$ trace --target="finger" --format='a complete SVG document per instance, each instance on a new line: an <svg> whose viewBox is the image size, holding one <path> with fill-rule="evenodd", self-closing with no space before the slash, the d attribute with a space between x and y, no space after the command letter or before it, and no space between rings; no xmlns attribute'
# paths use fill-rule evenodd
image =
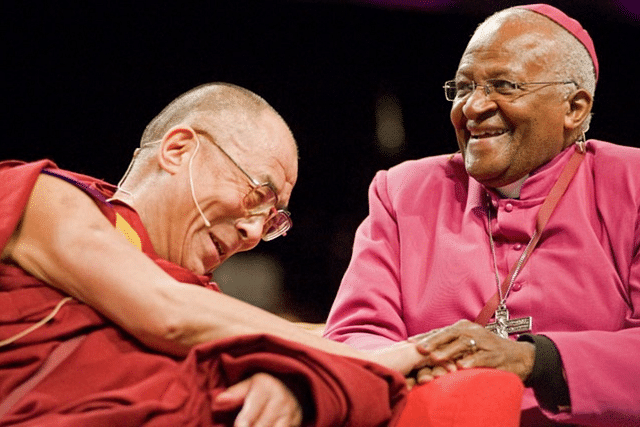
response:
<svg viewBox="0 0 640 427"><path fill-rule="evenodd" d="M424 384L431 381L436 378L432 375L432 368L428 367L419 370L416 376L416 379L418 384Z"/></svg>
<svg viewBox="0 0 640 427"><path fill-rule="evenodd" d="M408 338L407 341L414 343L418 343L425 340L433 335L441 329L434 329L429 331L422 333L414 335Z"/></svg>
<svg viewBox="0 0 640 427"><path fill-rule="evenodd" d="M433 364L443 365L450 362L452 363L468 354L479 351L479 347L476 340L467 336L461 336L445 345L439 347L430 353L430 358Z"/></svg>
<svg viewBox="0 0 640 427"><path fill-rule="evenodd" d="M456 361L456 365L461 369L467 369L477 367L491 367L479 362L479 357L475 354L470 354Z"/></svg>
<svg viewBox="0 0 640 427"><path fill-rule="evenodd" d="M287 387L283 384L278 382L279 389L280 393L277 399L270 399L265 406L260 420L256 423L256 427L269 427L278 425L282 423L286 426L292 425L299 425L302 421L302 409L298 401Z"/></svg>
<svg viewBox="0 0 640 427"><path fill-rule="evenodd" d="M214 402L221 410L230 410L239 407L243 402L249 390L250 380L244 380L230 387L215 397Z"/></svg>
<svg viewBox="0 0 640 427"><path fill-rule="evenodd" d="M277 420L275 424L265 424L265 427L299 427L301 424L301 422L297 422L297 423L284 418L280 418L282 419ZM258 427L262 427L260 426L255 426Z"/></svg>
<svg viewBox="0 0 640 427"><path fill-rule="evenodd" d="M268 402L254 421L251 427L274 427L282 425L286 427L293 426L299 426L302 421L302 410L295 399L292 397L285 399L273 399Z"/></svg>
<svg viewBox="0 0 640 427"><path fill-rule="evenodd" d="M484 332L487 332L485 328L473 322L466 320L461 320L451 325L440 329L434 332L433 334L425 336L419 343L428 351L432 351L441 346L448 344L462 336L473 337Z"/></svg>
<svg viewBox="0 0 640 427"><path fill-rule="evenodd" d="M460 369L466 369L476 367L483 367L494 368L515 373L524 381L530 373L535 360L535 347L530 343L525 343L517 342L506 339L496 337L488 343L482 343L482 350L475 353L469 354L457 361L457 364Z"/></svg>
<svg viewBox="0 0 640 427"><path fill-rule="evenodd" d="M422 338L416 341L417 346L421 348L421 352L429 353L429 352L433 351L439 347L448 343L457 338L457 334L452 333L451 331L445 328L437 331L431 334L423 336Z"/></svg>
<svg viewBox="0 0 640 427"><path fill-rule="evenodd" d="M261 416L268 397L266 393L255 392L254 388L251 386L245 398L241 409L236 418L234 425L236 427L244 427L253 426L257 419Z"/></svg>
<svg viewBox="0 0 640 427"><path fill-rule="evenodd" d="M303 417L301 409L286 405L285 406L276 408L267 406L251 427L295 427L301 425Z"/></svg>
<svg viewBox="0 0 640 427"><path fill-rule="evenodd" d="M475 348L476 351L470 351L465 354L456 361L456 365L461 369L466 369L476 367L503 368L502 364L505 360L505 355L510 353L506 351L502 345L501 341L509 341L495 336L495 339L490 342L477 342Z"/></svg>
<svg viewBox="0 0 640 427"><path fill-rule="evenodd" d="M280 425L289 426L299 426L303 418L303 413L302 408L293 393L279 380L267 374L256 374L251 378L250 387L245 399L244 404L236 419L236 426L267 427L272 427Z"/></svg>
<svg viewBox="0 0 640 427"><path fill-rule="evenodd" d="M449 371L443 366L436 366L432 371L432 375L435 379L436 378L440 377L449 373Z"/></svg>
<svg viewBox="0 0 640 427"><path fill-rule="evenodd" d="M425 334L421 334L421 338L418 343L423 346L426 351L432 351L457 339L461 335L480 326L467 320L461 320L446 327L435 330Z"/></svg>
<svg viewBox="0 0 640 427"><path fill-rule="evenodd" d="M411 390L416 384L416 378L412 377L407 377L409 378L405 378L405 382L408 389Z"/></svg>

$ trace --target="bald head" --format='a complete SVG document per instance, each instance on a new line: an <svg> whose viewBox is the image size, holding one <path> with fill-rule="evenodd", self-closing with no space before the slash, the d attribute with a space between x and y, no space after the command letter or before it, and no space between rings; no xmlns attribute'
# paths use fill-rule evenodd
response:
<svg viewBox="0 0 640 427"><path fill-rule="evenodd" d="M138 212L156 251L160 256L200 274L210 271L234 253L253 248L270 228L272 209L286 209L297 178L297 147L292 134L286 123L264 99L245 89L226 83L214 83L198 87L178 97L150 122L143 134L140 148L136 150L129 168L120 183L114 197L133 207ZM255 188L267 188L276 195L268 200L274 205L258 212L247 209L245 197Z"/></svg>
<svg viewBox="0 0 640 427"><path fill-rule="evenodd" d="M212 137L216 144L233 153L240 151L244 154L252 152L258 153L262 152L271 157L281 155L294 158L288 162L292 165L288 174L293 177L297 175L297 145L287 125L280 115L260 96L244 88L228 83L215 82L202 85L186 92L175 99L160 112L145 128L140 143L140 148L136 151L128 168L118 186L126 181L138 181L140 177L159 170L155 160L160 141L175 127L186 127L205 132ZM267 128L276 124L279 129L277 139L268 133Z"/></svg>
<svg viewBox="0 0 640 427"><path fill-rule="evenodd" d="M248 90L238 86L226 83L209 83L195 88L179 96L166 107L148 124L141 138L141 145L161 139L170 128L185 122L192 122L198 118L212 121L232 117L238 119L255 118L266 112L279 115L263 98Z"/></svg>

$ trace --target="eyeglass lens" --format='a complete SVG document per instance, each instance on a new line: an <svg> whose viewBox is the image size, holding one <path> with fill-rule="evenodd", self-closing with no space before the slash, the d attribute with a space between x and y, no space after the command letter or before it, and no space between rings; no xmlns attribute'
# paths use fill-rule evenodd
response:
<svg viewBox="0 0 640 427"><path fill-rule="evenodd" d="M276 214L265 223L263 235L263 240L267 241L272 240L286 233L291 227L292 223L288 213L281 210L276 212Z"/></svg>
<svg viewBox="0 0 640 427"><path fill-rule="evenodd" d="M277 203L277 196L271 187L267 185L261 185L257 187L254 187L244 198L244 208L251 213L259 213L268 210Z"/></svg>
<svg viewBox="0 0 640 427"><path fill-rule="evenodd" d="M243 199L244 207L250 214L261 214L268 213L269 215L264 225L263 236L263 240L271 240L284 234L287 230L291 228L291 220L289 214L282 210L276 210L275 205L278 199L276 193L269 185L264 184L252 189Z"/></svg>

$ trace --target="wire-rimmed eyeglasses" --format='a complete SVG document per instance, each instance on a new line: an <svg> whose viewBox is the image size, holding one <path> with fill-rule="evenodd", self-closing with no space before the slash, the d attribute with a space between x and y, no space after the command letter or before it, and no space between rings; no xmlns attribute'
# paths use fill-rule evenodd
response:
<svg viewBox="0 0 640 427"><path fill-rule="evenodd" d="M561 81L527 82L513 82L502 79L487 79L484 84L479 84L473 81L462 81L450 80L445 82L443 87L445 92L445 96L448 101L454 101L463 99L473 93L478 87L482 87L484 92L487 97L497 96L507 98L514 97L522 93L525 86L532 85L549 85L570 84L579 85L574 81L569 80Z"/></svg>
<svg viewBox="0 0 640 427"><path fill-rule="evenodd" d="M200 130L195 131L204 134L250 181L253 187L243 198L243 207L249 216L259 215L266 215L262 236L262 240L269 241L285 234L292 226L291 213L283 209L277 209L278 198L276 190L270 182L261 183L249 175L221 146L217 144L209 134Z"/></svg>

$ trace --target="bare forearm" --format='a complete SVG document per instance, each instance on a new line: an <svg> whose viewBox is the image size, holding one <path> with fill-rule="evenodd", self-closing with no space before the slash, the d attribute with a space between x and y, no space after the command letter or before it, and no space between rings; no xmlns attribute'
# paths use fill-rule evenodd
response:
<svg viewBox="0 0 640 427"><path fill-rule="evenodd" d="M270 334L335 354L349 356L374 361L405 372L422 358L413 344L394 350L393 355L373 355L360 352L346 345L322 338L270 313L225 295L199 286L177 282L150 259L127 241L105 218L91 199L78 189L55 178L46 176L39 179L23 219L23 224L12 240L11 249L3 254L35 276L90 306L130 333L147 346L168 354L185 355L191 347L200 343L248 334Z"/></svg>
<svg viewBox="0 0 640 427"><path fill-rule="evenodd" d="M361 358L368 357L363 353L343 344L322 338L316 334L311 333L293 323L271 313L229 296L191 285L181 284L174 296L173 306L176 314L169 317L177 320L171 328L174 332L172 339L187 346L209 341L247 334L269 334L287 339L332 353Z"/></svg>
<svg viewBox="0 0 640 427"><path fill-rule="evenodd" d="M54 177L40 176L24 214L21 228L16 230L2 257L14 262L38 278L97 310L149 346L168 353L184 356L193 345L208 341L246 334L268 333L335 353L363 357L360 353L344 345L317 337L274 315L222 294L194 285L179 283L133 246L109 223L92 200L80 190Z"/></svg>

